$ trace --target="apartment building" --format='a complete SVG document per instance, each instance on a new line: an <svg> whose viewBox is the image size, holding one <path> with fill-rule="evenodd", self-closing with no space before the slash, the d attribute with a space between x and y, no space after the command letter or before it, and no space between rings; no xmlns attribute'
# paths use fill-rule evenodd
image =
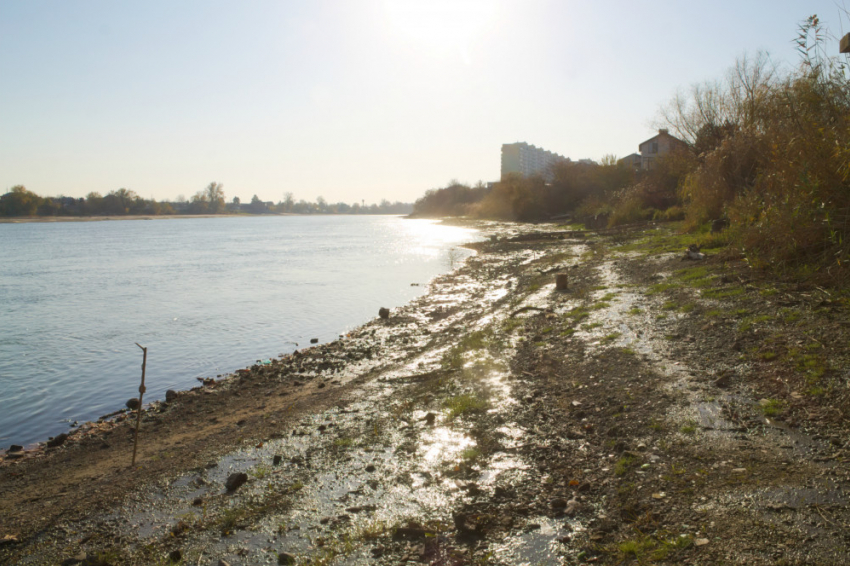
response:
<svg viewBox="0 0 850 566"><path fill-rule="evenodd" d="M570 160L565 157L524 142L518 142L511 144L503 144L501 151L501 177L503 178L510 173L518 173L524 176L540 176L551 183L554 177L551 167L556 163Z"/></svg>

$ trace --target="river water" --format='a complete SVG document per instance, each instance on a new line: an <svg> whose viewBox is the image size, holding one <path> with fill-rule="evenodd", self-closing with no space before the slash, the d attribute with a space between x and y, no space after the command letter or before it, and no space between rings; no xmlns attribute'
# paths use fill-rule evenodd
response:
<svg viewBox="0 0 850 566"><path fill-rule="evenodd" d="M454 246L477 239L475 231L426 221L384 216L274 216L59 223L0 224L0 446L31 443L68 430L69 422L91 420L122 407L127 398L137 396L142 353L135 343L148 347L146 402L163 398L167 389L186 389L198 384L196 377L214 377L309 344L311 337L326 343L376 315L379 307L398 307L424 292L429 279L450 269L460 255Z"/></svg>

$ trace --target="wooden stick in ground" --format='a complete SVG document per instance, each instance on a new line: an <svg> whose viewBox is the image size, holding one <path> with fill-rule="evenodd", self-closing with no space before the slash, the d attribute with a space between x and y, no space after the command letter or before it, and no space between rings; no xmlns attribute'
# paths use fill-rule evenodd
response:
<svg viewBox="0 0 850 566"><path fill-rule="evenodd" d="M137 421L135 431L134 447L131 467L134 466L137 452L138 440L141 416L143 399L143 395L145 391L145 376L147 352L147 348L135 343L143 352L143 360L142 367L141 384L139 388L139 404L137 410Z"/></svg>

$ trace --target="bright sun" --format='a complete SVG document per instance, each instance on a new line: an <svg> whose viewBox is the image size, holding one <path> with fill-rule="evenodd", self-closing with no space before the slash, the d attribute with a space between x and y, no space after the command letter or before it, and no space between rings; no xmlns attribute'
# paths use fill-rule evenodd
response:
<svg viewBox="0 0 850 566"><path fill-rule="evenodd" d="M461 51L466 58L466 47L491 26L497 15L499 3L491 0L384 0L385 13L390 30L402 39L430 52L441 54Z"/></svg>

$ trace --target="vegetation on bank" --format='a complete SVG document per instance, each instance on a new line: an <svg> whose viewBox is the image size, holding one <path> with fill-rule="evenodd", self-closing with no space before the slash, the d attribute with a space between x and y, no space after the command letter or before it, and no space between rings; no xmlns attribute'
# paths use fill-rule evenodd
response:
<svg viewBox="0 0 850 566"><path fill-rule="evenodd" d="M724 239L745 254L753 266L834 283L845 281L850 252L850 74L846 60L832 55L838 44L821 25L816 15L800 23L796 43L801 56L800 64L790 72L777 69L765 54L740 58L724 78L696 85L674 97L661 111L663 123L687 144L687 148L657 160L655 168L642 172L617 163L613 157L606 157L601 164L562 163L553 168L554 178L549 184L540 178L508 177L490 187L467 187L457 183L428 193L414 204L414 215L429 216L454 215L526 221L546 220L566 215L595 229L648 220L684 220L683 229L690 233L707 231L710 221L721 219L729 228Z"/></svg>
<svg viewBox="0 0 850 566"><path fill-rule="evenodd" d="M181 196L171 202L143 198L131 190L121 188L110 192L104 196L96 192L89 193L85 198L60 197L42 197L20 185L14 187L0 198L0 217L67 216L169 215L176 214L233 214L237 213L258 214L290 213L301 214L408 214L412 209L412 204L382 200L380 204L352 203L329 203L319 196L315 202L296 201L291 193L286 193L279 203L261 201L255 194L249 203L241 203L239 197L234 197L230 202L226 202L222 184L214 182L188 199Z"/></svg>

